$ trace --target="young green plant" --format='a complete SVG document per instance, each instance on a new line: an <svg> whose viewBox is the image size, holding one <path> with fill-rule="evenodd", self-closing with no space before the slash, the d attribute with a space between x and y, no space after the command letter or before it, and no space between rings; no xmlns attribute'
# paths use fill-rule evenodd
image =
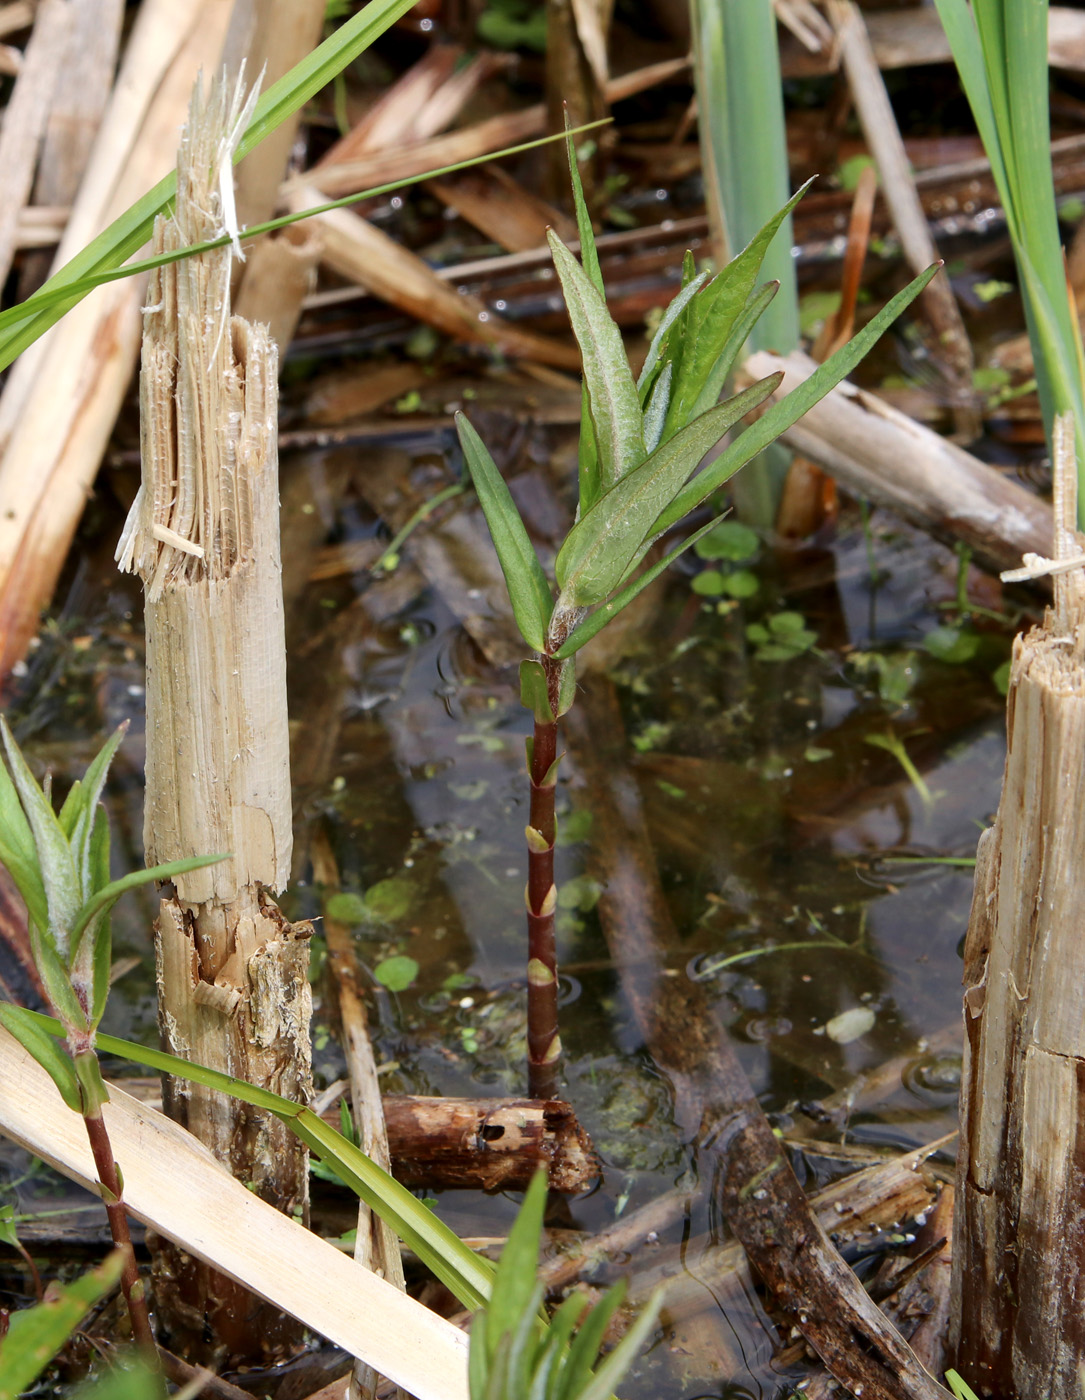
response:
<svg viewBox="0 0 1085 1400"><path fill-rule="evenodd" d="M497 552L520 634L535 656L521 664L521 695L535 722L527 747L531 807L527 826L528 1022L528 1091L540 1099L557 1093L562 1052L558 1026L554 864L558 723L575 696L575 655L678 556L715 526L714 517L662 558L650 563L647 556L655 542L697 508L850 372L878 337L938 270L932 266L893 299L862 331L791 394L770 406L698 475L693 474L705 455L747 414L765 404L782 379L774 374L722 402L718 401L737 355L776 290L776 284L757 285L765 250L803 191L790 200L716 277L696 271L691 253L686 255L682 288L664 313L638 380L633 378L619 329L608 312L592 229L570 149L582 262L552 232L548 238L583 363L578 519L560 547L555 563L556 598L503 478L481 439L463 414L456 417L460 441Z"/></svg>
<svg viewBox="0 0 1085 1400"><path fill-rule="evenodd" d="M6 866L26 904L32 953L50 1002L64 1030L64 1048L43 1032L33 1013L10 1004L0 1004L0 1021L50 1075L66 1104L83 1117L113 1238L123 1257L121 1281L136 1341L153 1356L154 1345L143 1287L137 1273L124 1204L122 1176L113 1155L101 1108L109 1100L95 1049L97 1029L105 1009L111 968L110 910L124 892L152 881L161 881L222 859L217 855L177 861L110 881L108 820L100 799L109 768L127 726L120 726L70 790L58 813L53 807L50 778L38 785L5 721L0 718L0 732L8 766L0 762L0 861Z"/></svg>

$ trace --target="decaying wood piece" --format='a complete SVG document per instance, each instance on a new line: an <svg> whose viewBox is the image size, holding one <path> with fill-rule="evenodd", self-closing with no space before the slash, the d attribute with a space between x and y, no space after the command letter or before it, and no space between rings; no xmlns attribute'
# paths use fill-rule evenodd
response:
<svg viewBox="0 0 1085 1400"><path fill-rule="evenodd" d="M905 148L862 16L852 0L830 0L829 13L835 27L840 53L864 136L879 169L882 195L889 209L907 262L917 275L939 258L916 190ZM970 439L978 434L979 420L974 400L972 349L948 278L934 277L921 295L921 302L939 343L941 362L953 387L954 408L960 432Z"/></svg>
<svg viewBox="0 0 1085 1400"><path fill-rule="evenodd" d="M353 1119L361 1149L383 1170L391 1171L391 1157L376 1063L368 1030L368 1020L358 964L347 925L326 915L323 924L330 967L338 1001L342 1048L347 1061ZM401 1292L406 1292L402 1258L395 1234L365 1202L360 1200L353 1259L362 1267L378 1274ZM339 890L339 871L326 833L322 831L312 840L313 879L324 888L325 898ZM361 1360L354 1367L349 1400L374 1400L379 1382L378 1372Z"/></svg>
<svg viewBox="0 0 1085 1400"><path fill-rule="evenodd" d="M143 283L138 279L124 279L94 292L64 317L64 322L28 349L12 367L0 400L0 677L21 657L54 587L129 382L138 351ZM126 48L123 65L54 265L65 262L166 172L196 70L215 68L230 9L222 0L144 0Z"/></svg>
<svg viewBox="0 0 1085 1400"><path fill-rule="evenodd" d="M1085 1354L1085 1215L1085 1024L1081 1012L1081 988L1085 981L1085 945L1081 933L1085 847L1085 587L1085 538L1076 531L1076 477L1072 427L1067 417L1056 424L1056 558L1067 570L1054 576L1055 600L1042 625L1015 640L1007 704L1007 757L996 823L980 838L972 908L965 948L965 1051L953 1264L955 1364L976 1392L1004 1397L1077 1397Z"/></svg>
<svg viewBox="0 0 1085 1400"><path fill-rule="evenodd" d="M229 247L154 271L145 308L140 392L143 481L118 547L120 567L141 574L146 594L147 675L145 854L149 865L200 854L231 853L227 860L180 877L160 906L156 942L160 1031L168 1050L304 1102L310 1092L308 925L290 926L268 897L287 884L292 843L284 638L278 531L277 426L277 354L264 329L229 315ZM256 1194L288 1213L307 1209L307 1161L303 1147L282 1123L201 1086L170 1079L163 1089L167 1112L195 1133ZM176 216L157 220L153 245L163 251L219 236L229 220L218 182L246 122L249 107L219 85L207 100L198 86L179 153ZM272 1315L258 1316L233 1283L166 1253L158 1262L160 1314L166 1311L175 1343L199 1349L208 1330L216 1337L215 1356L273 1356L291 1341L295 1330Z"/></svg>
<svg viewBox="0 0 1085 1400"><path fill-rule="evenodd" d="M508 354L527 357L562 368L576 368L581 364L578 350L555 338L519 328L508 322L472 294L460 294L437 276L421 258L402 246L365 219L345 208L314 216L323 240L322 260L336 272L415 317L461 340L498 349ZM315 188L301 187L289 197L292 212L315 208L327 201Z"/></svg>
<svg viewBox="0 0 1085 1400"><path fill-rule="evenodd" d="M337 1249L272 1208L231 1177L189 1133L114 1087L102 1111L124 1177L125 1201L135 1216L185 1249L257 1291L278 1308L290 1310L309 1327L390 1376L420 1400L467 1400L467 1337L448 1322L359 1267ZM81 1119L64 1104L48 1076L6 1030L0 1029L0 1131L95 1193L95 1169Z"/></svg>
<svg viewBox="0 0 1085 1400"><path fill-rule="evenodd" d="M597 908L632 1014L657 1065L674 1086L676 1119L696 1145L701 1174L709 1181L720 1210L772 1294L840 1383L869 1400L945 1400L946 1393L923 1367L838 1254L812 1210L724 1032L716 1024L702 984L661 976L661 935L671 921L650 853L634 782L623 761L621 717L612 688L597 679L567 717L567 732L576 762L590 788L596 874L605 889Z"/></svg>
<svg viewBox="0 0 1085 1400"><path fill-rule="evenodd" d="M843 381L781 436L784 442L821 464L853 493L893 508L907 519L950 543L961 540L972 549L977 563L997 571L1019 563L1023 553L1047 554L1052 544L1051 509L1031 493L872 394ZM806 379L816 367L801 351L784 357L758 351L745 361L742 372L753 380L783 369L785 378L775 397L782 397Z"/></svg>

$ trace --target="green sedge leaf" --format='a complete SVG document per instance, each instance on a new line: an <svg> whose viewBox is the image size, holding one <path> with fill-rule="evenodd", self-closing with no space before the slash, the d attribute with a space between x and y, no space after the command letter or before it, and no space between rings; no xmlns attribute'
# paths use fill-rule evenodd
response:
<svg viewBox="0 0 1085 1400"><path fill-rule="evenodd" d="M658 515L681 489L705 454L732 425L766 399L780 383L779 374L768 378L707 413L663 443L640 467L624 476L569 533L557 557L556 570L561 590L559 607L589 606L602 601L617 587L648 536Z"/></svg>
<svg viewBox="0 0 1085 1400"><path fill-rule="evenodd" d="M721 349L715 366L708 376L690 412L691 421L717 403L736 359L746 342L754 326L776 295L780 284L774 281L764 284L754 292L732 326L731 332ZM676 428L683 425L677 422L672 425Z"/></svg>
<svg viewBox="0 0 1085 1400"><path fill-rule="evenodd" d="M526 1400L551 1400L556 1393L568 1344L576 1326L588 1305L588 1299L577 1291L568 1295L556 1312L549 1327L542 1354Z"/></svg>
<svg viewBox="0 0 1085 1400"><path fill-rule="evenodd" d="M654 526L654 534L664 533L703 502L738 470L789 428L807 411L850 373L895 319L916 297L938 271L942 264L934 264L918 276L893 298L852 340L816 369L806 381L780 401L772 406L697 477L686 485L663 511Z"/></svg>
<svg viewBox="0 0 1085 1400"><path fill-rule="evenodd" d="M661 439L670 399L671 384L673 375L673 362L668 362L656 380L651 393L644 417L644 437L646 449L649 453L654 452Z"/></svg>
<svg viewBox="0 0 1085 1400"><path fill-rule="evenodd" d="M581 350L584 379L587 388L598 453L599 485L604 492L643 462L645 454L640 403L619 329L611 316L604 299L563 242L550 230L547 235L572 327Z"/></svg>
<svg viewBox="0 0 1085 1400"><path fill-rule="evenodd" d="M493 1346L504 1336L515 1332L535 1290L540 1240L548 1187L547 1176L544 1171L537 1171L530 1184L501 1253L490 1303L488 1307L488 1332Z"/></svg>
<svg viewBox="0 0 1085 1400"><path fill-rule="evenodd" d="M514 1397L526 1397L536 1361L541 1355L545 1333L540 1325L540 1313L543 1307L544 1286L538 1282L529 1296L515 1328L509 1336L508 1379L506 1395Z"/></svg>
<svg viewBox="0 0 1085 1400"><path fill-rule="evenodd" d="M479 1311L471 1321L468 1362L468 1375L470 1400L485 1400L489 1368L489 1361L487 1317L484 1311Z"/></svg>
<svg viewBox="0 0 1085 1400"><path fill-rule="evenodd" d="M0 1344L0 1400L17 1400L29 1391L53 1359L70 1339L90 1310L117 1288L124 1267L124 1252L117 1250L109 1254L101 1265L69 1283L52 1283L46 1300L33 1306L16 1311L11 1315L7 1332Z"/></svg>
<svg viewBox="0 0 1085 1400"><path fill-rule="evenodd" d="M99 1051L221 1091L277 1116L294 1132L409 1245L467 1309L475 1310L487 1303L495 1271L493 1264L475 1254L421 1202L312 1111L263 1088L161 1051L106 1035L96 1037ZM60 1024L51 1017L29 1011L24 1014L53 1037L63 1034Z"/></svg>
<svg viewBox="0 0 1085 1400"><path fill-rule="evenodd" d="M809 186L810 180L765 225L742 251L695 297L690 305L677 366L665 436L675 431L694 416L694 408L732 333L735 324L745 308L756 283L767 248L780 227Z"/></svg>
<svg viewBox="0 0 1085 1400"><path fill-rule="evenodd" d="M79 885L72 851L51 805L30 771L5 720L0 719L0 729L15 785L32 832L48 908L48 933L63 957L67 958L71 930L77 916L80 902Z"/></svg>
<svg viewBox="0 0 1085 1400"><path fill-rule="evenodd" d="M632 1326L628 1329L620 1342L595 1371L592 1381L577 1395L577 1400L609 1400L620 1380L633 1364L656 1324L663 1305L664 1295L662 1289L657 1289L650 1298Z"/></svg>
<svg viewBox="0 0 1085 1400"><path fill-rule="evenodd" d="M672 327L693 297L709 280L709 272L705 271L686 283L666 308L650 344L648 353L637 381L637 387L643 398L645 391L650 385L653 372L666 351L668 337Z"/></svg>
<svg viewBox="0 0 1085 1400"><path fill-rule="evenodd" d="M466 417L458 412L456 426L464 456L495 546L517 624L527 646L542 652L553 604L550 588L507 485L482 441Z"/></svg>
<svg viewBox="0 0 1085 1400"><path fill-rule="evenodd" d="M20 324L0 336L0 368L4 368L86 294L72 291L72 285L88 275L116 268L150 238L155 216L163 211L176 192L176 173L171 172L46 282L41 292L69 291L67 298L42 309L36 296L20 306ZM398 19L410 10L415 0L373 0L267 90L258 101L251 124L240 141L234 159L240 161L287 118L323 88Z"/></svg>
<svg viewBox="0 0 1085 1400"><path fill-rule="evenodd" d="M559 1394L561 1400L578 1400L590 1380L591 1372L610 1322L625 1296L626 1285L623 1279L608 1291L586 1316L571 1344Z"/></svg>
<svg viewBox="0 0 1085 1400"><path fill-rule="evenodd" d="M534 660L525 660L520 663L521 704L532 713L536 722L540 724L551 724L555 722L555 716L549 698L546 674L542 663Z"/></svg>
<svg viewBox="0 0 1085 1400"><path fill-rule="evenodd" d="M618 615L642 591L658 578L679 556L698 542L719 524L722 516L713 520L690 536L616 595L593 612L572 631L561 647L554 652L555 659L570 658L585 645Z"/></svg>
<svg viewBox="0 0 1085 1400"><path fill-rule="evenodd" d="M71 1059L55 1040L41 1029L31 1018L32 1013L9 1003L0 1003L0 1022L49 1075L66 1105L77 1113L82 1112L82 1099L74 1065Z"/></svg>

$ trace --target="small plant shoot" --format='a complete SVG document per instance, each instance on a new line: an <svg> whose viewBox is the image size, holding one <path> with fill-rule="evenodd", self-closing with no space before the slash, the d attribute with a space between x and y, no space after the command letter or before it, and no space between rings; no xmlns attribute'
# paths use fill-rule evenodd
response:
<svg viewBox="0 0 1085 1400"><path fill-rule="evenodd" d="M558 723L575 696L575 655L686 549L711 536L720 518L710 518L661 559L649 561L649 552L664 535L711 499L723 484L844 378L938 269L931 267L904 289L852 340L793 392L771 405L697 476L700 462L746 415L766 404L783 377L772 374L720 403L721 394L751 329L774 296L776 284L757 285L762 262L773 237L806 188L800 190L733 261L713 277L696 271L691 253L686 255L682 288L662 317L638 380L634 380L619 329L608 311L594 238L570 139L569 159L581 248L580 262L552 231L548 239L583 363L578 517L558 551L553 584L542 568L507 485L480 437L462 413L456 417L460 443L501 564L516 622L527 647L537 655L521 664L521 696L535 720L527 757L531 794L527 882L529 1091L536 1098L552 1098L558 1090L562 1046L558 1030L554 863Z"/></svg>

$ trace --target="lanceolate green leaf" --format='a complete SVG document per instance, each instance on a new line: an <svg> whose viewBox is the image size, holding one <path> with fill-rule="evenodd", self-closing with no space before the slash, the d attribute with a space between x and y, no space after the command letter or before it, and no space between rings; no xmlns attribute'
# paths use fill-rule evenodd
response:
<svg viewBox="0 0 1085 1400"><path fill-rule="evenodd" d="M577 1395L577 1400L609 1400L615 1387L634 1362L655 1326L663 1304L663 1290L656 1290L617 1346L606 1357L595 1372L592 1382Z"/></svg>
<svg viewBox="0 0 1085 1400"><path fill-rule="evenodd" d="M641 408L621 334L609 312L605 300L556 234L547 232L556 271L560 279L572 327L581 350L585 383L588 393L598 455L599 487L605 493L622 477L645 461Z"/></svg>
<svg viewBox="0 0 1085 1400"><path fill-rule="evenodd" d="M762 402L778 386L781 376L771 376L707 413L661 445L641 467L623 477L571 531L557 557L556 568L563 606L589 606L602 601L619 585L635 555L652 531L653 523L705 454L735 422Z"/></svg>
<svg viewBox="0 0 1085 1400"><path fill-rule="evenodd" d="M115 1289L119 1283L124 1261L122 1251L114 1251L98 1267L70 1283L51 1285L50 1295L45 1301L12 1314L7 1332L0 1344L0 1400L16 1400L30 1389L52 1359L70 1338L91 1308Z"/></svg>
<svg viewBox="0 0 1085 1400"><path fill-rule="evenodd" d="M464 455L482 507L506 582L516 622L527 645L537 651L542 651L553 605L550 588L507 485L482 441L466 417L460 412L456 417L456 425Z"/></svg>
<svg viewBox="0 0 1085 1400"><path fill-rule="evenodd" d="M339 27L334 34L267 90L257 104L251 124L239 144L234 161L242 159L291 113L298 110L410 8L415 0L370 0L369 4ZM43 291L69 286L88 274L118 266L149 239L155 215L162 211L175 192L175 173L168 175L44 284ZM41 310L10 333L0 337L0 367L5 367L78 301L81 295L73 293L70 299Z"/></svg>
<svg viewBox="0 0 1085 1400"><path fill-rule="evenodd" d="M774 281L764 284L752 293L745 306L734 322L730 332L721 349L715 365L708 375L689 413L690 422L717 403L736 359L746 342L753 327L777 294L780 284ZM677 428L685 423L675 423Z"/></svg>
<svg viewBox="0 0 1085 1400"><path fill-rule="evenodd" d="M222 853L186 858L142 870L136 870L96 891L80 910L73 928L73 944L77 941L89 924L100 912L109 910L125 892L152 882L169 880L176 876L217 863L229 857Z"/></svg>
<svg viewBox="0 0 1085 1400"><path fill-rule="evenodd" d="M566 110L565 117L567 150L580 244L582 266L592 283L605 299L605 292L590 214L584 197L575 144ZM591 415L587 384L582 385L581 424L578 467L580 513L585 514L601 493L599 477L598 450Z"/></svg>
<svg viewBox="0 0 1085 1400"><path fill-rule="evenodd" d="M809 186L807 182L778 213L773 216L740 254L693 298L685 315L684 328L665 436L687 422L706 382L714 370L735 323L742 313L757 281L767 248L780 226Z"/></svg>
<svg viewBox="0 0 1085 1400"><path fill-rule="evenodd" d="M652 375L661 358L666 358L667 340L672 327L693 297L697 294L709 279L709 273L704 271L683 287L666 308L650 344L649 351L637 381L637 387L642 396L650 384Z"/></svg>
<svg viewBox="0 0 1085 1400"><path fill-rule="evenodd" d="M25 1009L8 1003L0 1003L0 1022L51 1077L67 1107L78 1113L82 1107L80 1092L73 1062L53 1037L45 1032Z"/></svg>
<svg viewBox="0 0 1085 1400"><path fill-rule="evenodd" d="M669 529L704 501L739 469L778 437L851 372L885 330L922 290L942 266L938 264L925 270L892 299L850 342L814 371L808 379L779 402L769 407L766 412L700 474L686 485L661 513L652 530L657 536Z"/></svg>
<svg viewBox="0 0 1085 1400"><path fill-rule="evenodd" d="M548 1187L546 1172L538 1171L533 1178L501 1254L494 1282L493 1296L488 1309L488 1328L491 1345L495 1346L505 1334L513 1332L521 1320L534 1290L542 1226Z"/></svg>
<svg viewBox="0 0 1085 1400"><path fill-rule="evenodd" d="M15 788L4 764L0 760L0 862L7 867L26 904L30 918L43 928L48 923L48 908L37 859L33 836Z"/></svg>
<svg viewBox="0 0 1085 1400"><path fill-rule="evenodd" d="M554 652L555 658L562 659L571 657L586 644L630 603L645 588L654 581L683 553L715 528L723 517L714 519L691 535L663 558L640 574L635 580L594 611L572 631L561 647Z"/></svg>

